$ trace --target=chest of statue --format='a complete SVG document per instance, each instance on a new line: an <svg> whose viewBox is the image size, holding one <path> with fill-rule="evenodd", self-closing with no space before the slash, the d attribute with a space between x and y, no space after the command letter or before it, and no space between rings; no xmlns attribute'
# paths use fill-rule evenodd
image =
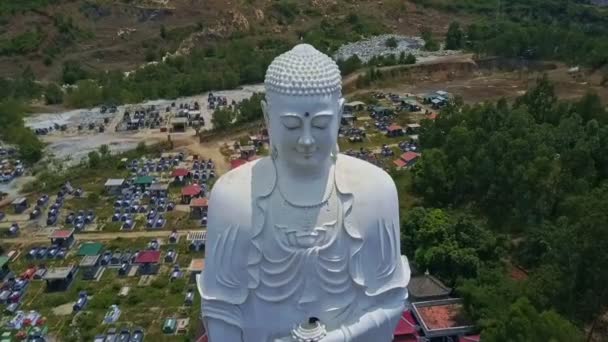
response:
<svg viewBox="0 0 608 342"><path fill-rule="evenodd" d="M355 295L352 281L348 272L349 252L347 241L348 237L343 228L343 207L338 195L333 191L326 201L315 206L302 207L291 204L278 194L272 194L265 214L265 223L262 233L262 258L260 264L260 285L253 291L257 297L268 302L292 301L304 310L309 306L321 311L325 308L335 307L338 302L342 305L349 302L348 297Z"/></svg>

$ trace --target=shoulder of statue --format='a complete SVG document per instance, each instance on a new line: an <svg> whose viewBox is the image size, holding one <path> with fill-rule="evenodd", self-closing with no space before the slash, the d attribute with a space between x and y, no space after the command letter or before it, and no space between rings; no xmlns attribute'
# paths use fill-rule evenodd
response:
<svg viewBox="0 0 608 342"><path fill-rule="evenodd" d="M257 160L244 164L228 172L219 178L214 185L209 197L209 204L210 222L214 214L221 215L224 220L239 220L241 215L250 215L253 204L257 197L263 196L271 190L274 184L274 169L269 158L262 158Z"/></svg>
<svg viewBox="0 0 608 342"><path fill-rule="evenodd" d="M391 176L380 168L370 163L360 159L340 154L337 160L336 175L336 182L339 189L342 193L351 194L355 205L360 209L363 206L369 205L370 210L377 210L379 205L398 206L397 192L395 184ZM388 214L393 216L393 213Z"/></svg>

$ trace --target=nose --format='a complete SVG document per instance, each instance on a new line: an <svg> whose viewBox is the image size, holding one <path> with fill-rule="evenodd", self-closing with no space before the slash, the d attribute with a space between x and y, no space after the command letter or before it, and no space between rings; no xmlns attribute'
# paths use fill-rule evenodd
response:
<svg viewBox="0 0 608 342"><path fill-rule="evenodd" d="M310 135L310 130L307 128L305 128L303 133L298 140L298 145L299 145L307 150L308 150L314 145L315 141L311 134Z"/></svg>

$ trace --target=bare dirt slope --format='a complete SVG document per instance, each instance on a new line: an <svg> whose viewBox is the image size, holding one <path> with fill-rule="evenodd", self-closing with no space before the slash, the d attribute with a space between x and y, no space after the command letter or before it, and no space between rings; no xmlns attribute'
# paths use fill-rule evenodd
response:
<svg viewBox="0 0 608 342"><path fill-rule="evenodd" d="M447 14L423 8L407 1L387 0L380 2L373 0L308 0L296 1L298 12L294 21L288 25L281 21L277 1L264 0L58 0L52 5L10 15L0 19L0 39L10 39L28 31L37 30L43 33L43 39L37 51L25 55L0 56L0 76L13 76L19 73L28 65L39 80L56 80L60 78L63 62L76 60L93 70L115 70L128 71L146 63L146 55L154 51L158 58L166 52L185 51L193 47L201 47L223 39L236 31L258 38L275 36L296 41L300 31L324 19L339 19L352 13L369 16L385 24L389 30L402 34L419 35L421 27L427 27L442 35L453 18ZM56 45L61 36L57 18L70 20L79 32L84 35L61 49L61 53L44 63L48 56L48 51ZM161 39L161 27L168 33ZM464 23L469 18L461 18Z"/></svg>

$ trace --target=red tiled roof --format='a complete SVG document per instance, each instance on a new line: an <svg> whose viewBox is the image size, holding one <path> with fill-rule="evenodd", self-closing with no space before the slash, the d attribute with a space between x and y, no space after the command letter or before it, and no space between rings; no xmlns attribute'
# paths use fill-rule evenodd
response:
<svg viewBox="0 0 608 342"><path fill-rule="evenodd" d="M201 187L197 184L193 184L182 188L182 192L181 190L183 196L196 196L200 194L201 192Z"/></svg>
<svg viewBox="0 0 608 342"><path fill-rule="evenodd" d="M418 312L421 319L427 327L431 330L446 329L464 326L468 324L461 315L463 309L461 304L444 304L442 305L438 305L419 307Z"/></svg>
<svg viewBox="0 0 608 342"><path fill-rule="evenodd" d="M248 162L246 161L248 160L240 159L235 159L230 162L231 166L231 169L234 169Z"/></svg>
<svg viewBox="0 0 608 342"><path fill-rule="evenodd" d="M412 314L409 310L403 312L401 317L398 323L394 333L395 336L412 335L418 336L418 333L416 329L416 322Z"/></svg>
<svg viewBox="0 0 608 342"><path fill-rule="evenodd" d="M402 167L406 166L407 163L404 160L400 159L396 159L398 160L394 160L393 163L398 167Z"/></svg>
<svg viewBox="0 0 608 342"><path fill-rule="evenodd" d="M468 336L463 336L459 338L458 342L481 342L480 335L470 335Z"/></svg>
<svg viewBox="0 0 608 342"><path fill-rule="evenodd" d="M68 238L73 235L74 230L72 229L70 230L56 230L52 233L51 238L55 239L58 238L64 238L62 239Z"/></svg>
<svg viewBox="0 0 608 342"><path fill-rule="evenodd" d="M400 158L406 162L407 163L408 163L419 157L420 155L419 153L411 152L413 151L409 151L403 154L402 154Z"/></svg>
<svg viewBox="0 0 608 342"><path fill-rule="evenodd" d="M194 198L190 203L190 207L207 207L208 205L208 199L206 198Z"/></svg>
<svg viewBox="0 0 608 342"><path fill-rule="evenodd" d="M189 173L190 172L186 169L182 168L177 168L179 169L175 169L172 173L172 177L186 177Z"/></svg>
<svg viewBox="0 0 608 342"><path fill-rule="evenodd" d="M436 113L431 113L426 117L431 120L435 120L438 116L438 114Z"/></svg>
<svg viewBox="0 0 608 342"><path fill-rule="evenodd" d="M135 258L135 263L158 263L160 260L160 251L150 250L146 250L148 251L143 251L138 254L136 260Z"/></svg>
<svg viewBox="0 0 608 342"><path fill-rule="evenodd" d="M392 124L392 125L388 127L388 131L393 131L400 130L404 129L400 126L395 124Z"/></svg>

